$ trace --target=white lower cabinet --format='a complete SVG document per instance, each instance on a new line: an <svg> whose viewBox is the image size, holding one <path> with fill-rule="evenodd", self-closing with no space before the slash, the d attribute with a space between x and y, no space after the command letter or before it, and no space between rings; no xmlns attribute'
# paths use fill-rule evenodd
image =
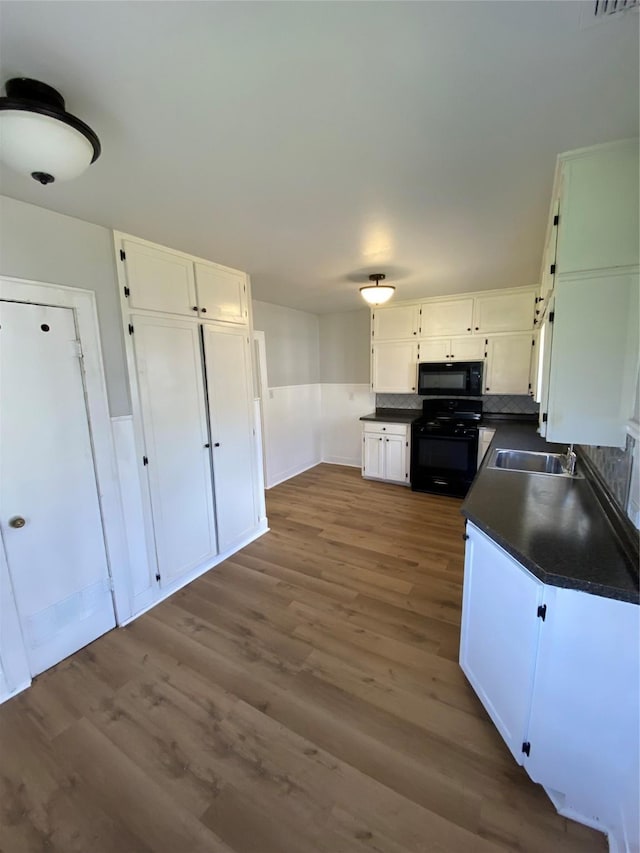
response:
<svg viewBox="0 0 640 853"><path fill-rule="evenodd" d="M636 851L640 844L639 816L640 790L639 741L640 695L640 607L636 604L543 584L485 534L468 522L460 656L462 668L514 756L534 781L542 784L560 813L609 833L611 850Z"/></svg>
<svg viewBox="0 0 640 853"><path fill-rule="evenodd" d="M486 349L487 357L484 382L484 394L527 395L530 389L530 374L533 345L533 336L531 331L522 333L490 336L486 338Z"/></svg>
<svg viewBox="0 0 640 853"><path fill-rule="evenodd" d="M403 424L365 422L363 424L363 440L362 473L363 477L367 478L384 480L409 485L410 439L410 426Z"/></svg>
<svg viewBox="0 0 640 853"><path fill-rule="evenodd" d="M463 612L460 651L460 665L518 763L522 765L523 755L522 748L528 724L540 624L537 612L542 600L544 585L477 529L468 524L464 575Z"/></svg>

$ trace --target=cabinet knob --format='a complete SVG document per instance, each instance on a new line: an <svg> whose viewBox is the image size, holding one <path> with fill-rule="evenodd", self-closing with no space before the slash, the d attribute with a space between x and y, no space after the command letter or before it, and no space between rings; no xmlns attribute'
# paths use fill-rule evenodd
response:
<svg viewBox="0 0 640 853"><path fill-rule="evenodd" d="M383 427L382 430L385 431L386 431L386 427Z"/></svg>
<svg viewBox="0 0 640 853"><path fill-rule="evenodd" d="M414 330L413 335L417 335L417 332L415 331Z"/></svg>
<svg viewBox="0 0 640 853"><path fill-rule="evenodd" d="M412 391L415 391L416 390L415 387L412 387Z"/></svg>
<svg viewBox="0 0 640 853"><path fill-rule="evenodd" d="M467 331L471 331L472 330L470 326L469 328L468 326Z"/></svg>
<svg viewBox="0 0 640 853"><path fill-rule="evenodd" d="M387 443L389 440L387 437L386 439Z"/></svg>
<svg viewBox="0 0 640 853"><path fill-rule="evenodd" d="M204 446L204 448L210 448L210 443L205 443Z"/></svg>
<svg viewBox="0 0 640 853"><path fill-rule="evenodd" d="M192 311L196 312L198 311L198 307L197 306L193 306L192 309Z"/></svg>
<svg viewBox="0 0 640 853"><path fill-rule="evenodd" d="M382 441L382 437L379 437L379 441Z"/></svg>
<svg viewBox="0 0 640 853"><path fill-rule="evenodd" d="M455 357L455 354L452 353L450 357L453 358Z"/></svg>
<svg viewBox="0 0 640 853"><path fill-rule="evenodd" d="M9 526L15 529L20 529L24 527L26 523L25 518L18 516L9 519Z"/></svg>
<svg viewBox="0 0 640 853"><path fill-rule="evenodd" d="M486 387L485 390L488 391L491 389L488 387Z"/></svg>
<svg viewBox="0 0 640 853"><path fill-rule="evenodd" d="M215 442L214 445L214 447L218 447L220 446L220 442Z"/></svg>
<svg viewBox="0 0 640 853"><path fill-rule="evenodd" d="M479 328L477 325L475 328L476 331L480 329Z"/></svg>
<svg viewBox="0 0 640 853"><path fill-rule="evenodd" d="M201 313L207 313L207 309L205 308L201 308Z"/></svg>

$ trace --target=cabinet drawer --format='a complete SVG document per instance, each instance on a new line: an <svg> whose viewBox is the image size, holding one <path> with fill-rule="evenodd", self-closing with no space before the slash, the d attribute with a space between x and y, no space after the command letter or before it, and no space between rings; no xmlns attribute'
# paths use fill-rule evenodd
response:
<svg viewBox="0 0 640 853"><path fill-rule="evenodd" d="M371 433L389 435L391 434L405 436L409 427L408 425L395 423L384 423L368 421L363 421L363 428L365 433ZM420 412L416 410L416 417L418 417Z"/></svg>

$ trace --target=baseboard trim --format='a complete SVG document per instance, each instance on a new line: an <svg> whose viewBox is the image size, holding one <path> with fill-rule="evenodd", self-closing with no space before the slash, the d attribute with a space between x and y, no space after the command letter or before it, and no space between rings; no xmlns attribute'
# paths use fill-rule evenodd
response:
<svg viewBox="0 0 640 853"><path fill-rule="evenodd" d="M256 530L241 543L223 554L217 556L213 562L208 561L204 566L199 567L191 572L170 588L164 591L152 602L145 606L123 622L119 623L117 627L125 627L146 613L207 572L213 569L245 547L262 536L269 531L268 521L265 517L260 523Z"/></svg>
<svg viewBox="0 0 640 853"><path fill-rule="evenodd" d="M323 457L321 461L324 463L340 465L350 467L361 468L361 459L355 460L349 457L333 456L329 455Z"/></svg>
<svg viewBox="0 0 640 853"><path fill-rule="evenodd" d="M322 459L318 459L302 466L297 466L286 471L273 482L265 485L265 489L268 490L314 467L315 467L323 461Z"/></svg>
<svg viewBox="0 0 640 853"><path fill-rule="evenodd" d="M0 697L0 705L9 700L13 698L30 687L32 683L32 678L27 681L21 683L18 687L14 688L9 692L1 696Z"/></svg>

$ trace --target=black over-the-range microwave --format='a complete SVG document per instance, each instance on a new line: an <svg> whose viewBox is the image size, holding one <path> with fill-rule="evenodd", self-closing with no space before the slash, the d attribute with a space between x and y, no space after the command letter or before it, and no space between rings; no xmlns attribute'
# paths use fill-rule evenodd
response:
<svg viewBox="0 0 640 853"><path fill-rule="evenodd" d="M483 392L483 362L478 360L473 362L432 362L418 363L418 394L423 395L462 396L481 396Z"/></svg>

